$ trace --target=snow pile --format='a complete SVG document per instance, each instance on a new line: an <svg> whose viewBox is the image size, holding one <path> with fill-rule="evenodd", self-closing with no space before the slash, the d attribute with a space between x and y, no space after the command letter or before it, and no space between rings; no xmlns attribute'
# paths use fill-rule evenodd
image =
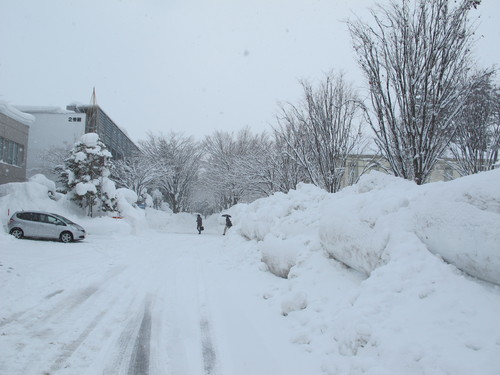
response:
<svg viewBox="0 0 500 375"><path fill-rule="evenodd" d="M359 183L336 194L328 194L311 186L303 185L286 195L278 194L235 210L242 221L235 228L245 239L255 241L266 269L281 278L287 278L287 283L279 289L273 288L262 297L289 320L292 342L301 345L309 352L323 354L322 371L333 374L469 374L473 373L496 374L500 366L500 328L498 321L500 306L500 287L469 277L469 275L500 285L500 169L444 183L435 183L422 186L377 172L362 177Z"/></svg>
<svg viewBox="0 0 500 375"><path fill-rule="evenodd" d="M54 194L56 193L56 186L55 182L50 180L42 174L36 174L30 178L29 177L29 181L38 183L39 184L46 186L49 193Z"/></svg>
<svg viewBox="0 0 500 375"><path fill-rule="evenodd" d="M47 210L52 211L57 210L59 203L49 198L50 189L45 180L41 183L35 181L23 183L18 182L3 184L0 185L0 211L1 223L5 224L10 216L12 214L16 211L27 210Z"/></svg>
<svg viewBox="0 0 500 375"><path fill-rule="evenodd" d="M270 198L259 200L249 205L245 212L239 213L246 219L237 229L244 238L261 241L260 247L263 252L263 260L273 272L283 277L296 262L298 255L297 246L303 248L308 241L319 240L329 256L352 268L369 275L378 267L388 262L393 254L387 243L395 236L416 235L429 251L442 257L470 275L500 284L500 189L500 171L495 171L444 183L437 183L418 186L408 181L377 172L363 176L358 184L331 196L314 186L302 185L288 194L276 194Z"/></svg>
<svg viewBox="0 0 500 375"><path fill-rule="evenodd" d="M424 199L430 204L419 204L414 207L411 223L412 227L419 238L428 248L432 252L441 256L446 260L469 274L500 285L500 170L491 172L467 177L445 184L437 184L431 189L427 189Z"/></svg>
<svg viewBox="0 0 500 375"><path fill-rule="evenodd" d="M109 233L132 234L149 227L145 217L144 211L133 206L138 196L130 189L115 189L114 184L106 187L107 191L115 191L118 199L118 206L122 220L112 219L118 213L109 213L109 217L91 218L85 217L85 212L74 203L70 201L68 196L55 192L55 183L42 175L34 175L29 182L0 184L0 224L5 226L10 217L15 211L30 210L48 211L59 214L79 223L90 233Z"/></svg>

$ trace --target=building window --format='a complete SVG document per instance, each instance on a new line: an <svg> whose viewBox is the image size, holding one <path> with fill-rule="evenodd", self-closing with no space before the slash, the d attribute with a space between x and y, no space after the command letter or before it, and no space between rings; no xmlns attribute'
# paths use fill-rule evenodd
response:
<svg viewBox="0 0 500 375"><path fill-rule="evenodd" d="M21 166L23 162L24 158L24 149L23 145L17 143L7 139L0 137L0 162L8 164L17 166Z"/></svg>

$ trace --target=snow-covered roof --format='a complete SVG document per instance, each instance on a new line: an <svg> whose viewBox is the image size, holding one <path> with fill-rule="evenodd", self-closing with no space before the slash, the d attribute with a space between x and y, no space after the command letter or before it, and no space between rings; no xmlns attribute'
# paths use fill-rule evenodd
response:
<svg viewBox="0 0 500 375"><path fill-rule="evenodd" d="M8 117L26 125L30 125L31 124L35 121L35 117L33 115L26 113L23 112L17 108L2 100L0 100L0 112Z"/></svg>
<svg viewBox="0 0 500 375"><path fill-rule="evenodd" d="M21 105L17 105L14 107L23 112L30 113L44 113L61 114L74 113L74 111L72 111L56 106L43 106Z"/></svg>

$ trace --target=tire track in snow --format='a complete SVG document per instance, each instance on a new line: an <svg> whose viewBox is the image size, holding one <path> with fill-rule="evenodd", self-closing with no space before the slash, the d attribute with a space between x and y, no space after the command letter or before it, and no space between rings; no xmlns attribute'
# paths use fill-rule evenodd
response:
<svg viewBox="0 0 500 375"><path fill-rule="evenodd" d="M199 301L200 327L200 332L204 372L207 375L212 375L216 374L217 360L216 348L212 339L213 335L209 317L210 317L208 305L208 295L206 289L205 274L198 258L196 264L196 273Z"/></svg>
<svg viewBox="0 0 500 375"><path fill-rule="evenodd" d="M55 360L48 373L56 372L61 369L65 365L66 361L70 358L96 327L102 319L106 313L106 311L103 311L97 315L77 338L68 344L65 344L62 349L62 354Z"/></svg>
<svg viewBox="0 0 500 375"><path fill-rule="evenodd" d="M127 375L149 375L150 355L151 328L152 324L151 311L151 301L149 297L146 301L143 316L137 337L135 341L133 350Z"/></svg>
<svg viewBox="0 0 500 375"><path fill-rule="evenodd" d="M206 375L210 375L215 374L216 362L216 352L212 342L210 325L208 320L206 317L202 317L200 321L201 340L203 361L204 367L204 371Z"/></svg>
<svg viewBox="0 0 500 375"><path fill-rule="evenodd" d="M39 306L36 305L32 308L22 311L13 313L9 316L4 318L0 321L0 328L8 325L12 323L20 324L24 324L26 329L30 329L39 324L39 322L44 322L54 318L59 319L60 316L67 314L83 303L98 291L98 287L94 285L103 285L122 272L126 268L122 267L114 267L100 280L98 280L95 284L84 289L81 289L65 297L47 310L43 311L36 310ZM60 294L64 293L64 290L57 290L44 297L47 303L51 303L53 297Z"/></svg>
<svg viewBox="0 0 500 375"><path fill-rule="evenodd" d="M103 375L108 375L125 374L128 370L129 362L124 359L132 357L133 347L133 340L137 333L137 327L140 325L141 317L137 316L129 320L129 321L121 333L116 343L116 350L114 350L114 360L109 363L104 370Z"/></svg>
<svg viewBox="0 0 500 375"><path fill-rule="evenodd" d="M12 323L20 324L24 324L26 329L31 329L40 322L44 322L64 314L70 311L91 297L98 290L97 287L89 287L82 290L80 290L66 297L54 305L48 310L41 313L32 309L26 310L22 312L14 313L0 322L0 328L8 325ZM63 292L58 291L53 293L52 297ZM45 299L51 299L50 298L45 297Z"/></svg>

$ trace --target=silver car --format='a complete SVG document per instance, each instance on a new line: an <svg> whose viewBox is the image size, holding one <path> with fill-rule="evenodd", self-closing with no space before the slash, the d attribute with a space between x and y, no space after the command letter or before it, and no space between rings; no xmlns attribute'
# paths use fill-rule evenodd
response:
<svg viewBox="0 0 500 375"><path fill-rule="evenodd" d="M86 234L84 229L79 225L60 215L48 212L34 211L19 211L12 215L7 225L10 234L19 239L25 237L53 239L57 239L65 243L84 239Z"/></svg>

